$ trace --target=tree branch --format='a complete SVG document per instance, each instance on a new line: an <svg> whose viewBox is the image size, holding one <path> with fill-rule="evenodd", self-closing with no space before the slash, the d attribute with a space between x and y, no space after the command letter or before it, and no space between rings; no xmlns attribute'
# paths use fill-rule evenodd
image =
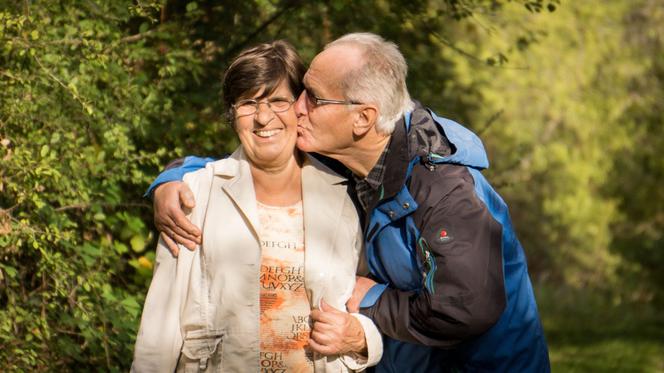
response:
<svg viewBox="0 0 664 373"><path fill-rule="evenodd" d="M246 37L240 42L234 45L224 52L221 59L227 59L234 55L237 51L241 49L257 36L261 33L270 25L288 11L298 6L302 5L303 2L300 0L292 0L286 2L284 7L280 10L275 13L269 18L265 21L253 32Z"/></svg>
<svg viewBox="0 0 664 373"><path fill-rule="evenodd" d="M480 130L476 131L476 133L479 137L482 134L501 117L504 112L504 109L501 109L495 113L486 121L484 125Z"/></svg>
<svg viewBox="0 0 664 373"><path fill-rule="evenodd" d="M119 40L120 43L129 43L141 40L150 35L154 33L155 29L152 29L145 32L128 36L124 37Z"/></svg>

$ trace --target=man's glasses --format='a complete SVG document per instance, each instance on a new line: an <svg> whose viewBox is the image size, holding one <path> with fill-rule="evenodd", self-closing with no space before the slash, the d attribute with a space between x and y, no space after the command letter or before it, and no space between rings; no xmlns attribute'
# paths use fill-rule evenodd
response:
<svg viewBox="0 0 664 373"><path fill-rule="evenodd" d="M313 107L331 104L359 105L363 105L363 103L357 101L349 100L344 100L326 99L318 97L305 89L303 92L305 95L308 103Z"/></svg>
<svg viewBox="0 0 664 373"><path fill-rule="evenodd" d="M232 106L235 111L237 115L242 116L247 115L251 115L256 113L260 104L266 104L270 110L271 110L275 113L279 113L287 111L291 107L295 100L282 97L273 97L263 101L258 101L254 99L249 99L241 100L234 104Z"/></svg>

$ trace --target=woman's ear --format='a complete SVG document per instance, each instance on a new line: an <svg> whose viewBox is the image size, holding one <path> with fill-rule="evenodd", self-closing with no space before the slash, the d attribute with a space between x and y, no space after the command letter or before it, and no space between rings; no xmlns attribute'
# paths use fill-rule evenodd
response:
<svg viewBox="0 0 664 373"><path fill-rule="evenodd" d="M378 118L379 113L377 107L373 105L364 105L362 109L357 112L357 116L353 124L353 132L354 136L360 137L365 135L371 128L375 126Z"/></svg>

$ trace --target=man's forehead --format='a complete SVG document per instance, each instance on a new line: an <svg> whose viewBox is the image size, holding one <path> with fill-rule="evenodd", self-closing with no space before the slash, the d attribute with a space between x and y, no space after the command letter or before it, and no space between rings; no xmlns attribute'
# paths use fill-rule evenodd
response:
<svg viewBox="0 0 664 373"><path fill-rule="evenodd" d="M358 66L361 62L361 55L358 49L349 45L342 45L332 47L321 52L314 58L304 78L304 83L311 88L315 88L323 90L333 89L337 87L336 82L340 80L349 70Z"/></svg>
<svg viewBox="0 0 664 373"><path fill-rule="evenodd" d="M305 88L309 90L320 91L326 91L331 89L334 87L329 83L335 80L334 78L329 76L324 69L320 69L315 60L314 60L305 74L303 81Z"/></svg>

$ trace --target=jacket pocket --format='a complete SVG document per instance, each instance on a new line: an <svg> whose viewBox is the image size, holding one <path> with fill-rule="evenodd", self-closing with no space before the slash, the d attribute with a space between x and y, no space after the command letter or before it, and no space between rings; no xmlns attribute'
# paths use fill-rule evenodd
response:
<svg viewBox="0 0 664 373"><path fill-rule="evenodd" d="M223 331L218 330L193 330L186 334L176 370L176 372L190 373L201 372L221 372Z"/></svg>

